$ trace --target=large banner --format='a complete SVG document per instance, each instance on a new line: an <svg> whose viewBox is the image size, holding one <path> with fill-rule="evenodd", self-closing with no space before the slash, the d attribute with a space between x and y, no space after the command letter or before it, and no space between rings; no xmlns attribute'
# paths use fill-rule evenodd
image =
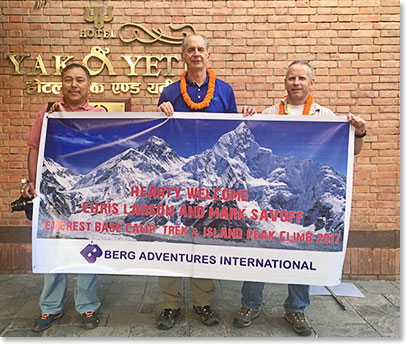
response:
<svg viewBox="0 0 407 344"><path fill-rule="evenodd" d="M353 163L353 130L343 116L330 118L258 115L248 118L235 114L178 113L169 118L157 113L83 113L57 113L45 116L40 147L36 188L41 193L35 202L33 222L33 271L37 273L64 272L177 276L321 285L337 285L340 281L349 228Z"/></svg>

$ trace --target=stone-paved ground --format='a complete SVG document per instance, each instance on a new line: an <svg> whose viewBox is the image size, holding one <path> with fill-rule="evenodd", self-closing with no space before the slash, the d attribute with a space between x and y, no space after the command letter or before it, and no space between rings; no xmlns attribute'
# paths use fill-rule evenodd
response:
<svg viewBox="0 0 407 344"><path fill-rule="evenodd" d="M175 327L166 331L155 329L155 319L161 309L161 298L156 277L100 275L98 294L103 303L99 313L100 326L92 330L86 330L81 327L81 319L74 309L73 298L73 290L76 280L75 275L70 275L70 282L65 304L64 317L54 323L52 327L41 333L35 333L31 331L33 320L41 313L38 303L43 281L42 275L0 275L0 336L5 337L210 337L214 338L237 337L297 337L285 320L282 304L287 294L287 285L275 284L267 284L265 288L261 316L253 322L251 327L240 329L232 326L233 314L240 308L240 294L241 282L221 280L216 282L217 293L212 304L221 317L221 325L210 327L203 325L192 309L192 299L188 280L184 279L182 290L185 300L181 315ZM307 310L307 316L314 329L313 337L400 337L400 281L352 281L365 296L364 298L348 297L339 297L348 308L344 311L331 296L311 296L311 304Z"/></svg>

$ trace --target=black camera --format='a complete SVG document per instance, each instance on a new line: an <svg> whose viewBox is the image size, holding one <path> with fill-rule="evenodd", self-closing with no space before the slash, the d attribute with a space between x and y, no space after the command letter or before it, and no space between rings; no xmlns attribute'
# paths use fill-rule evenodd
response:
<svg viewBox="0 0 407 344"><path fill-rule="evenodd" d="M28 198L23 196L19 196L21 197L19 198L13 202L11 202L11 210L12 212L17 211L23 211L24 209L27 219L32 220L33 206L34 197L30 198Z"/></svg>
<svg viewBox="0 0 407 344"><path fill-rule="evenodd" d="M28 198L21 196L20 197L20 198L11 203L11 209L12 212L17 211L23 211L24 209L27 219L32 220L33 206L33 198Z"/></svg>

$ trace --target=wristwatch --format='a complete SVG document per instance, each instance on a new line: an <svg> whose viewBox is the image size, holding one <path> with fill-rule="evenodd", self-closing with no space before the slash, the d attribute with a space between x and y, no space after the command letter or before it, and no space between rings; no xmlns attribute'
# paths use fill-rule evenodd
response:
<svg viewBox="0 0 407 344"><path fill-rule="evenodd" d="M358 138L362 138L366 136L367 135L367 131L365 128L365 131L361 134L357 135L359 134L355 134L355 137Z"/></svg>

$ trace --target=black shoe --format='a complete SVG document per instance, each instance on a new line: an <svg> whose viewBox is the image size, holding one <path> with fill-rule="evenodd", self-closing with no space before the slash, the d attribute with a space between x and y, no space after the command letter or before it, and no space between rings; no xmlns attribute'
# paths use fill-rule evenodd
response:
<svg viewBox="0 0 407 344"><path fill-rule="evenodd" d="M212 309L210 305L202 306L195 306L194 304L193 308L200 317L202 322L206 325L210 326L219 324L220 320L218 314Z"/></svg>
<svg viewBox="0 0 407 344"><path fill-rule="evenodd" d="M83 326L86 329L92 329L96 328L99 324L99 320L97 315L96 312L84 312L86 313L82 313L81 315Z"/></svg>
<svg viewBox="0 0 407 344"><path fill-rule="evenodd" d="M33 327L33 331L36 332L40 332L45 330L51 327L53 321L59 319L63 316L63 312L58 313L60 314L43 314L35 320L34 326Z"/></svg>
<svg viewBox="0 0 407 344"><path fill-rule="evenodd" d="M305 336L309 336L312 332L312 328L307 319L304 312L291 312L285 314L285 319L293 326L293 330L299 334Z"/></svg>
<svg viewBox="0 0 407 344"><path fill-rule="evenodd" d="M176 309L174 309L166 308L162 310L157 319L157 328L160 329L166 330L171 328L175 325L176 319L180 314L180 308Z"/></svg>

